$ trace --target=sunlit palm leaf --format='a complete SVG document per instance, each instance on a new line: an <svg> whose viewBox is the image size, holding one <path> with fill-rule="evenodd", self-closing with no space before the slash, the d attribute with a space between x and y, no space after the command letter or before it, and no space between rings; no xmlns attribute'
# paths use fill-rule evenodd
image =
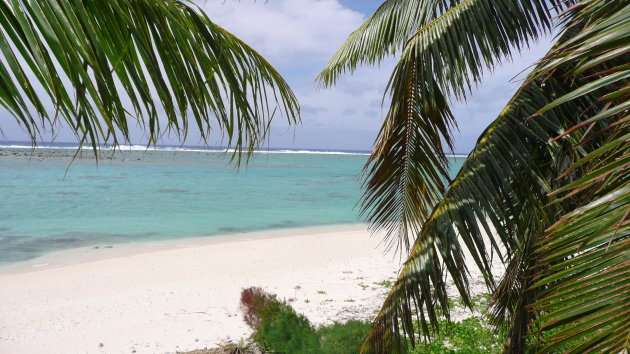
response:
<svg viewBox="0 0 630 354"><path fill-rule="evenodd" d="M599 352L621 352L628 344L630 309L630 225L629 221L630 195L627 172L625 176L618 176L607 183L621 184L619 188L603 190L600 197L564 216L538 244L536 257L538 265L545 271L536 277L534 287L545 289L542 298L532 305L532 309L543 315L531 326L539 331L541 339L540 350L548 351L561 347L563 351L582 352L587 350Z"/></svg>
<svg viewBox="0 0 630 354"><path fill-rule="evenodd" d="M107 142L114 144L129 140L131 124L139 124L151 143L155 144L163 133L173 132L182 139L186 137L189 127L197 127L205 141L214 123L227 137L227 143L239 151L244 148L250 151L265 139L270 120L275 114L282 115L292 124L298 120L299 108L294 95L280 75L256 52L225 30L210 21L202 11L189 3L173 0L127 0L113 1L45 0L32 1L2 0L0 4L0 48L4 57L0 64L0 103L14 115L35 143L42 127L55 128L60 116L81 141L89 141L94 147Z"/></svg>
<svg viewBox="0 0 630 354"><path fill-rule="evenodd" d="M408 41L400 58L401 62L412 60L421 64L418 68L418 80L433 79L448 95L452 94L459 98L464 98L473 86L481 80L485 69L491 69L505 58L511 58L514 52L528 46L531 40L550 30L551 26L551 18L567 3L559 1L534 1L530 0L506 1L463 0L440 16L420 28Z"/></svg>
<svg viewBox="0 0 630 354"><path fill-rule="evenodd" d="M452 1L448 0L388 0L383 3L357 30L353 32L317 78L325 86L332 86L344 72L352 72L360 65L365 64L372 65L380 63L386 57L392 55L405 46L410 36L425 24L429 22L449 8Z"/></svg>

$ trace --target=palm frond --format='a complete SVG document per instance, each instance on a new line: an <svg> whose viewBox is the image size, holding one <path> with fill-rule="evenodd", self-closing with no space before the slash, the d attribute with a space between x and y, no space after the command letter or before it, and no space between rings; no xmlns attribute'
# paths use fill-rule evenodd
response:
<svg viewBox="0 0 630 354"><path fill-rule="evenodd" d="M416 78L416 63L412 63L408 68L400 64L395 70L405 72L406 77L398 81L393 89L394 97L406 97L393 101L376 141L376 146L369 158L363 172L366 177L363 186L365 191L360 203L362 207L361 216L366 215L372 229L386 229L385 238L389 248L396 247L397 250L408 250L413 242L411 238L420 228L422 223L430 214L430 208L438 202L445 190L444 184L448 176L448 161L442 145L442 139L451 147L452 143L449 132L455 125L455 121L448 105L447 100L437 87L427 88L424 83Z"/></svg>
<svg viewBox="0 0 630 354"><path fill-rule="evenodd" d="M327 64L318 77L318 81L326 87L332 86L344 72L352 73L359 65L372 65L380 63L385 57L395 55L397 51L404 47L408 40L410 35L448 9L453 1L449 0L387 0L357 29L349 37Z"/></svg>
<svg viewBox="0 0 630 354"><path fill-rule="evenodd" d="M409 39L399 61L414 61L422 64L419 69L418 78L426 80L430 78L448 94L463 99L475 84L482 79L484 70L491 70L504 59L510 59L515 51L519 52L542 34L550 31L552 24L552 17L570 2L555 1L501 1L463 0L440 16L422 27Z"/></svg>
<svg viewBox="0 0 630 354"><path fill-rule="evenodd" d="M137 123L145 132L150 144L156 144L162 133L173 132L182 140L186 138L190 126L198 128L203 139L207 141L212 126L219 128L227 137L227 143L240 152L244 147L250 151L265 139L270 121L275 115L283 115L291 124L299 120L299 107L292 91L270 64L250 47L210 20L206 14L192 4L175 0L139 0L105 1L51 0L33 1L1 0L0 5L0 49L3 55L0 65L0 104L16 117L35 143L43 127L55 128L61 118L74 131L81 142L89 141L95 150L102 143L116 144L129 140L130 126Z"/></svg>
<svg viewBox="0 0 630 354"><path fill-rule="evenodd" d="M543 78L565 68L571 68L565 75L565 80L575 80L584 75L589 80L574 90L558 98L538 112L544 114L548 109L570 105L585 94L593 93L604 106L583 110L582 122L569 128L562 136L582 135L575 149L582 149L583 157L570 166L562 175L576 174L576 178L553 191L554 203L564 203L568 198L575 201L547 231L536 245L535 258L541 270L534 278L532 288L541 290L543 295L531 306L531 310L542 314L531 326L538 334L540 351L562 350L568 352L621 352L629 347L630 317L630 177L630 122L627 117L630 98L627 78L630 73L628 47L630 40L630 5L596 0L582 1L572 19L573 23L586 20L587 25L579 34L545 58L535 75ZM604 138L601 144L590 146L583 142Z"/></svg>
<svg viewBox="0 0 630 354"><path fill-rule="evenodd" d="M548 230L547 235L538 242L536 253L537 264L545 271L537 274L533 288L544 289L540 299L531 305L531 310L542 314L538 320L532 323L532 327L537 330L541 339L539 345L541 351L550 351L561 347L563 351L572 352L596 351L601 352L620 352L627 347L630 313L630 189L626 172L625 176L617 175L607 183L619 184L619 188L603 188L598 197L591 202L566 214L558 223ZM626 158L630 158L626 148Z"/></svg>
<svg viewBox="0 0 630 354"><path fill-rule="evenodd" d="M502 36L515 29L522 32L520 41L509 41L516 46L527 43L529 36L537 37L541 26L550 29L550 7L556 7L556 11L566 6L565 2L555 0L550 2L540 1L504 1L486 2L466 0L387 0L356 30L348 38L318 76L318 81L325 86L332 86L345 72L352 73L359 65L372 65L380 63L386 56L394 56L397 51L408 46L408 42L424 30L435 25L439 28L446 21L452 21L462 15L480 15L488 17L482 13L489 10L502 21L494 32ZM519 16L527 13L527 26L514 26L507 21L510 15ZM488 24L477 22L473 18L473 28L467 28L478 32L480 25L488 29ZM482 43L455 42L456 37L451 37L454 46L478 45ZM466 36L465 31L459 31L460 27L453 33L457 36Z"/></svg>
<svg viewBox="0 0 630 354"><path fill-rule="evenodd" d="M626 54L625 26L617 25L614 33L609 32L612 21L603 26L593 13L577 17L544 62L540 63L533 79L525 83L498 118L483 134L458 175L422 227L410 255L376 319L373 329L362 348L363 352L398 352L409 342L414 343L415 317L423 334L427 337L437 322L435 316L439 307L448 317L446 274L464 300L470 307L466 260L472 258L493 295L493 312L496 325L509 325L506 352L522 352L533 329L541 335L544 350L567 346L576 352L589 346L619 351L627 342L628 284L621 281L628 271L628 207L627 194L628 140ZM477 79L466 65L455 66L443 60L456 73L441 71L437 64L423 74L417 69L415 73L449 94L464 95ZM627 4L593 0L584 2L604 18L624 23L618 15ZM490 270L493 251L508 267L498 286ZM445 36L440 43L445 50L434 49L436 59L453 57ZM593 35L594 40L570 40L587 32L596 27L602 32ZM430 56L416 61L418 69L431 62ZM586 49L581 43L591 46L593 55L582 55ZM449 87L452 78L460 78L462 84ZM561 61L564 55L581 59ZM584 306L572 296L579 293ZM581 338L572 344L570 338ZM589 117L584 112L597 112ZM601 303L597 296L606 296ZM580 49L570 47L580 43Z"/></svg>
<svg viewBox="0 0 630 354"><path fill-rule="evenodd" d="M567 120L579 121L579 112L597 103L592 96L586 95L572 105L551 110L537 120L526 120L554 96L560 96L568 91L562 83L550 79L543 86L541 80L524 84L501 114L482 135L459 173L422 227L408 259L375 320L373 330L363 346L363 352L386 352L404 347L406 340L402 333L414 342L413 316L417 317L424 335L428 336L431 331L430 325L438 322L432 315L440 310L448 316L446 276L453 282L464 302L470 306L468 276L472 270L467 267L467 260L472 260L484 278L488 289L495 292L494 309L497 324L511 323L511 346L518 347L531 319L527 311L523 312L521 304L531 303L535 297L526 291L531 286L530 260L534 245L553 220L550 211L543 208L548 195L554 188L557 175L578 159L579 155L564 140L547 143L562 130ZM498 257L508 268L498 286L492 270L492 257Z"/></svg>
<svg viewBox="0 0 630 354"><path fill-rule="evenodd" d="M364 170L365 192L361 202L362 211L372 229L386 229L386 239L392 247L398 240L397 249L409 249L411 235L416 234L434 206L440 199L449 180L446 150L453 149L452 130L457 126L448 106L448 96L464 98L481 78L484 70L491 69L503 59L512 55L512 48L520 48L550 28L552 12L548 10L546 1L500 1L464 0L446 11L439 17L419 29L408 41L388 85L391 101L390 109L375 144L375 148ZM430 19L438 2L426 8L425 18Z"/></svg>

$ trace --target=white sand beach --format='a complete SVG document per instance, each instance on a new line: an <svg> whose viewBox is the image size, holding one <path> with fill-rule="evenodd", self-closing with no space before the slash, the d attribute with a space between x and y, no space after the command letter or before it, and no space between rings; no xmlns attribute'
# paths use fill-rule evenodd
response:
<svg viewBox="0 0 630 354"><path fill-rule="evenodd" d="M243 287L259 286L291 301L297 311L303 313L316 324L349 318L371 318L382 303L387 288L375 283L393 279L400 267L399 258L379 247L380 237L370 236L364 225L353 225L276 231L155 243L79 249L54 253L25 263L0 270L0 353L168 353L214 346L218 342L230 339L235 341L249 336L250 332L243 322L239 306L240 292Z"/></svg>

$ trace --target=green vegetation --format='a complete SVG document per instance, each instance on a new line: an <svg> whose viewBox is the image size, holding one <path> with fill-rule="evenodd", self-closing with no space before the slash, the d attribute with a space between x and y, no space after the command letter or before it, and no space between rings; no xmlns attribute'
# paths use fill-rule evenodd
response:
<svg viewBox="0 0 630 354"><path fill-rule="evenodd" d="M390 280L384 280L380 282L374 282L375 285L378 285L387 288L391 288L393 284L394 283Z"/></svg>
<svg viewBox="0 0 630 354"><path fill-rule="evenodd" d="M625 280L630 269L630 207L629 80L630 8L628 1L594 0L454 0L387 0L348 38L318 77L323 86L333 86L343 74L355 71L361 64L376 65L395 52L397 61L384 96L389 106L373 151L364 168L364 195L359 204L373 230L383 229L386 243L408 257L389 293L361 351L391 353L405 351L408 337L422 335L437 337L446 333L440 315L450 310L448 287L454 282L464 305L472 306L469 266L479 268L491 293L491 323L495 329L508 328L505 338L506 352L523 352L528 344L537 343L536 351L623 352L628 347L630 284ZM452 101L474 100L473 89L506 60L516 57L536 39L548 33L559 33L551 50L536 63L508 104L485 130L453 181L449 176L448 154L453 150L456 119L451 109ZM501 278L492 275L492 259L500 259L507 270ZM416 309L420 309L420 326L414 326Z"/></svg>
<svg viewBox="0 0 630 354"><path fill-rule="evenodd" d="M261 347L279 353L295 353L312 348L317 348L319 344L317 334L315 330L307 319L302 315L297 314L289 305L279 303L279 305L264 309L262 320L258 326L254 336L255 342Z"/></svg>
<svg viewBox="0 0 630 354"><path fill-rule="evenodd" d="M306 317L296 313L288 303L277 299L275 295L271 295L259 288L249 288L243 290L241 294L241 310L243 311L245 323L254 330L253 339L261 349L272 349L277 352L291 353L302 348L311 348L317 346L317 340L314 329Z"/></svg>
<svg viewBox="0 0 630 354"><path fill-rule="evenodd" d="M471 304L476 314L473 316L457 322L449 322L443 317L443 313L439 311L440 318L438 324L440 331L435 333L429 341L421 341L409 352L414 354L435 353L499 353L503 351L505 336L505 330L502 328L496 332L491 329L490 320L491 316L488 314L487 309L489 295L484 293L476 295L471 299ZM449 309L460 308L464 308L465 304L459 299L455 300L449 299Z"/></svg>
<svg viewBox="0 0 630 354"><path fill-rule="evenodd" d="M430 342L425 342L417 343L415 348L409 352L416 354L457 353L502 353L505 338L504 335L496 335L488 327L488 323L477 317L471 317L458 322L452 322L450 323L445 320L439 320L440 331L433 336Z"/></svg>
<svg viewBox="0 0 630 354"><path fill-rule="evenodd" d="M276 353L356 353L363 341L370 332L372 325L368 322L352 320L316 328L303 316L295 312L289 304L257 288L243 290L242 305L246 322L255 323L253 338L259 347ZM495 334L490 328L485 307L487 294L475 296L473 305L480 312L475 316L450 324L442 317L439 324L441 330L429 341L416 342L414 349L409 353L501 353L506 333ZM257 312L260 319L251 322L252 311Z"/></svg>
<svg viewBox="0 0 630 354"><path fill-rule="evenodd" d="M259 348L276 353L332 353L347 354L356 353L370 329L370 323L352 320L344 323L334 323L330 325L316 328L302 315L296 313L288 303L277 299L275 295L269 294L259 288L249 288L242 291L241 298L241 309L243 310L245 322L254 330L253 339Z"/></svg>
<svg viewBox="0 0 630 354"><path fill-rule="evenodd" d="M33 145L47 130L57 131L58 124L62 122L75 133L81 144L91 144L96 154L98 145L103 143L116 144L130 141L130 126L140 125L151 144L156 144L163 133L173 134L184 141L190 127L196 128L206 142L211 130L220 129L225 135L224 142L235 148L237 154L245 149L249 152L266 140L271 117L282 116L291 124L299 122L299 107L295 96L284 80L264 58L225 29L213 23L201 9L191 1L161 0L114 0L92 1L61 0L13 1L1 0L0 5L0 18L2 57L0 61L0 105L8 110L29 134Z"/></svg>
<svg viewBox="0 0 630 354"><path fill-rule="evenodd" d="M369 331L371 326L369 322L350 320L343 323L335 323L331 325L320 327L317 331L319 337L321 341L319 349L316 353L329 354L353 354L358 352L361 344Z"/></svg>

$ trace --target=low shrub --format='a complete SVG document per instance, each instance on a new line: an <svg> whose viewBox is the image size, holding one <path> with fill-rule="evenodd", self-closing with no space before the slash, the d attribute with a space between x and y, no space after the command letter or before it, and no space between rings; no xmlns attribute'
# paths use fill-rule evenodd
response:
<svg viewBox="0 0 630 354"><path fill-rule="evenodd" d="M270 294L259 288L247 288L241 294L241 306L244 316L244 321L254 330L253 339L261 349L275 353L316 354L322 353L343 354L356 353L368 332L370 328L370 323L352 320L345 323L336 323L315 329L305 316L299 314L285 301L280 300L274 295Z"/></svg>
<svg viewBox="0 0 630 354"><path fill-rule="evenodd" d="M276 353L316 353L318 346L318 338L317 334L306 317L297 313L288 305L283 304L270 312L264 318L257 330L255 338L260 345Z"/></svg>
<svg viewBox="0 0 630 354"><path fill-rule="evenodd" d="M244 314L244 322L254 330L253 339L262 349L278 353L313 353L318 346L318 338L315 330L306 317L295 312L287 302L279 300L275 295L265 292L262 288L252 287L243 290L241 294L241 309Z"/></svg>
<svg viewBox="0 0 630 354"><path fill-rule="evenodd" d="M350 320L344 323L337 323L327 326L322 326L317 330L320 340L320 353L341 354L358 353L362 343L371 328L371 324L369 322L354 320Z"/></svg>
<svg viewBox="0 0 630 354"><path fill-rule="evenodd" d="M245 322L250 328L255 329L259 324L261 320L261 311L266 308L269 308L274 302L278 302L275 296L267 293L262 288L256 287L250 287L241 291L241 303L240 307L244 314L243 318Z"/></svg>

